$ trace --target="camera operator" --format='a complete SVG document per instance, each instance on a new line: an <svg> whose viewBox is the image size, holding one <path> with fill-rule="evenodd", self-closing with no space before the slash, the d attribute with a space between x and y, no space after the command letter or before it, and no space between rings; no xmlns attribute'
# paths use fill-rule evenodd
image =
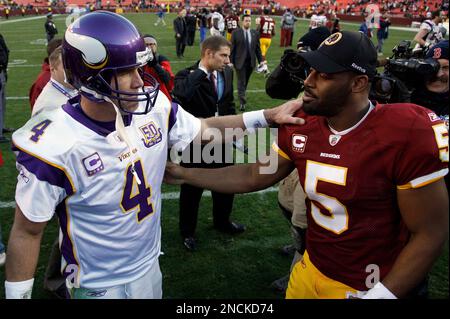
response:
<svg viewBox="0 0 450 319"><path fill-rule="evenodd" d="M266 92L271 98L286 99L297 98L299 94L303 91L303 82L308 75L309 70L309 66L303 63L303 59L299 55L300 52L305 52L317 49L322 42L331 34L328 28L324 26L320 26L311 30L300 38L297 44L297 52L291 49L285 50L279 65L274 70L270 75L266 83Z"/></svg>
<svg viewBox="0 0 450 319"><path fill-rule="evenodd" d="M440 66L439 71L433 76L425 80L422 86L421 86L414 91L411 98L411 102L428 108L436 113L440 117L444 119L445 115L448 122L449 108L448 110L449 96L449 41L445 40L440 42L431 48L427 53L426 58L430 58L436 60Z"/></svg>
<svg viewBox="0 0 450 319"><path fill-rule="evenodd" d="M371 99L378 101L380 103L402 103L411 102L411 96L417 89L422 86L424 79L431 79L439 72L440 66L436 59L427 58L425 54L422 50L413 50L411 47L411 41L407 40L402 40L392 50L393 54L390 58L379 60L377 67L384 66L384 71L380 74L375 75L371 89L370 95Z"/></svg>

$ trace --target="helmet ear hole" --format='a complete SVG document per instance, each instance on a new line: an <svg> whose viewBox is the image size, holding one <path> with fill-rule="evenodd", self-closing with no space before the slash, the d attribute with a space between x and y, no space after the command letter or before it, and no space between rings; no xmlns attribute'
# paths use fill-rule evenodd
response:
<svg viewBox="0 0 450 319"><path fill-rule="evenodd" d="M110 86L106 83L105 82L106 79L102 79L101 76L98 75L93 77L87 81L88 87L98 92L101 92L102 94L109 95L111 94L111 90Z"/></svg>

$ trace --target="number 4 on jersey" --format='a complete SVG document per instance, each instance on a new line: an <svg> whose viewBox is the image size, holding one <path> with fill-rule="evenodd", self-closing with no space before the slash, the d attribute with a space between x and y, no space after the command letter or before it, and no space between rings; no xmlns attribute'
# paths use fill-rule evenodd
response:
<svg viewBox="0 0 450 319"><path fill-rule="evenodd" d="M45 132L46 128L50 125L52 121L47 119L43 121L34 126L31 130L34 134L30 137L30 140L36 143L38 142L40 138Z"/></svg>
<svg viewBox="0 0 450 319"><path fill-rule="evenodd" d="M142 163L139 159L134 165L135 171L141 181L140 186L137 182L132 172L132 166L131 164L127 167L125 183L121 203L121 207L124 212L127 213L134 208L139 207L137 214L137 218L138 222L140 222L153 213L153 205L151 202L151 187L147 183L144 175Z"/></svg>

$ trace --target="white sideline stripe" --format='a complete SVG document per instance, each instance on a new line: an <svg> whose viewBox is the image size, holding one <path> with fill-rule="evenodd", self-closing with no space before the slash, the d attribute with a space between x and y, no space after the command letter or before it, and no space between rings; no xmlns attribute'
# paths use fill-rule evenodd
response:
<svg viewBox="0 0 450 319"><path fill-rule="evenodd" d="M42 15L42 16L33 17L17 19L11 20L0 22L0 24L5 24L21 22L26 21L34 20L44 18L46 18L46 15ZM53 14L54 18L55 17L59 16L59 14Z"/></svg>
<svg viewBox="0 0 450 319"><path fill-rule="evenodd" d="M19 64L15 65L10 65L9 64L8 69L12 68L23 67L40 67L43 65L41 64L33 64L29 65L25 64Z"/></svg>
<svg viewBox="0 0 450 319"><path fill-rule="evenodd" d="M8 97L5 99L10 100L26 100L30 98L27 96L14 96L12 97ZM266 91L263 89L249 89L251 90L246 90L247 93L261 93ZM234 90L234 93L237 93L237 90Z"/></svg>
<svg viewBox="0 0 450 319"><path fill-rule="evenodd" d="M30 97L24 96L20 96L22 97L6 97L7 100L25 100L29 98Z"/></svg>
<svg viewBox="0 0 450 319"><path fill-rule="evenodd" d="M172 192L168 193L163 193L161 197L164 200L169 200L178 199L180 194L179 192ZM240 194L243 195L247 195L262 194L272 192L276 192L278 191L278 187L272 187L256 192L252 193ZM0 209L5 208L15 208L15 201L9 202L1 202L0 200ZM210 191L207 191L203 193L203 197L210 197L212 196Z"/></svg>
<svg viewBox="0 0 450 319"><path fill-rule="evenodd" d="M20 52L32 52L43 51L47 50L44 48L40 48L42 49L15 49L10 51L10 53L13 52L11 53Z"/></svg>
<svg viewBox="0 0 450 319"><path fill-rule="evenodd" d="M405 31L414 32L418 32L419 30L419 28L404 27L394 26L390 26L389 29L394 30ZM361 23L350 22L346 22L341 20L340 23L340 24L345 25L355 26L359 26L362 22L361 20ZM299 18L299 20L304 21L310 21L310 19L306 18Z"/></svg>

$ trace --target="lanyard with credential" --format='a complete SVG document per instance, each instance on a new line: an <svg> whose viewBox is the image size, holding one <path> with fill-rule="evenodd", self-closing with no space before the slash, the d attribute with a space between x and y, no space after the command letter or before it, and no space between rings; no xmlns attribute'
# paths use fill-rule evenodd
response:
<svg viewBox="0 0 450 319"><path fill-rule="evenodd" d="M60 92L70 99L70 98L74 97L73 96L69 91L60 84L59 83L52 79L50 79L50 81L54 88L55 88Z"/></svg>

